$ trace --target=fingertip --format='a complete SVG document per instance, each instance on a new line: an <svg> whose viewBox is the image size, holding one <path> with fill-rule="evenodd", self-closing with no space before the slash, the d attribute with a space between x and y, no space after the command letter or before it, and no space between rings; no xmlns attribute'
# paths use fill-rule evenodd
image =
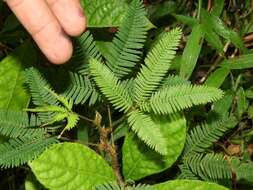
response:
<svg viewBox="0 0 253 190"><path fill-rule="evenodd" d="M61 26L66 33L71 36L77 36L84 32L84 31L86 27L86 23L87 21L84 15L84 12L79 0L63 0L59 1L51 0L47 0L49 6L54 14L57 18Z"/></svg>
<svg viewBox="0 0 253 190"><path fill-rule="evenodd" d="M65 33L60 28L53 26L49 26L40 32L35 35L34 34L34 39L43 53L48 59L51 63L58 64L62 64L66 62L71 58L73 51L72 43L71 41Z"/></svg>
<svg viewBox="0 0 253 190"><path fill-rule="evenodd" d="M12 10L20 20L21 22L32 36L38 45L50 62L57 64L62 64L68 61L71 57L73 50L71 41L64 31L63 31L62 27L55 16L52 12L45 0L8 0L8 4ZM69 0L65 2L70 2Z"/></svg>
<svg viewBox="0 0 253 190"><path fill-rule="evenodd" d="M58 44L52 47L51 51L44 52L49 61L54 64L59 65L66 63L71 57L73 53L73 49L72 44L69 39L61 39Z"/></svg>
<svg viewBox="0 0 253 190"><path fill-rule="evenodd" d="M86 28L86 19L83 15L83 17L80 17L76 19L74 19L74 21L64 28L65 31L68 35L73 36L78 36L84 32Z"/></svg>

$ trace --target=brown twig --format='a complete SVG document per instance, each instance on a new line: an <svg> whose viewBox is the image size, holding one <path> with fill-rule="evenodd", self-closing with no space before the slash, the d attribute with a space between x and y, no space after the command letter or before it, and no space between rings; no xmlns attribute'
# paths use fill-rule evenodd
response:
<svg viewBox="0 0 253 190"><path fill-rule="evenodd" d="M113 170L116 176L118 183L122 186L124 186L124 181L121 174L119 160L118 162L117 149L113 141L111 144L108 137L111 132L111 129L109 128L100 127L99 129L100 135L100 145L101 149L105 151L109 154L111 158L111 162Z"/></svg>
<svg viewBox="0 0 253 190"><path fill-rule="evenodd" d="M124 187L124 181L121 174L119 160L118 162L117 150L116 146L113 144L109 146L109 152L111 156L112 162L112 166L118 182L120 185L120 186Z"/></svg>
<svg viewBox="0 0 253 190"><path fill-rule="evenodd" d="M210 11L211 11L212 7L212 0L208 0L207 10Z"/></svg>
<svg viewBox="0 0 253 190"><path fill-rule="evenodd" d="M94 120L98 121L93 123L96 124L96 128L98 129L100 136L100 149L105 151L109 154L111 158L111 162L113 170L116 176L118 182L120 186L124 187L124 181L122 175L121 176L120 166L117 154L117 148L114 143L114 141L110 142L110 138L108 137L112 134L113 130L112 128L113 126L111 116L111 111L109 107L108 108L109 125L110 126L106 128L101 126L102 116L97 112L96 114L96 118L99 118Z"/></svg>
<svg viewBox="0 0 253 190"><path fill-rule="evenodd" d="M78 114L79 117L84 120L94 123L94 120L88 118L82 115Z"/></svg>
<svg viewBox="0 0 253 190"><path fill-rule="evenodd" d="M249 33L251 34L247 34L245 37L244 35L244 41L245 43L253 41L253 33Z"/></svg>
<svg viewBox="0 0 253 190"><path fill-rule="evenodd" d="M13 51L13 49L6 45L0 42L0 50L4 51L6 53L9 51Z"/></svg>

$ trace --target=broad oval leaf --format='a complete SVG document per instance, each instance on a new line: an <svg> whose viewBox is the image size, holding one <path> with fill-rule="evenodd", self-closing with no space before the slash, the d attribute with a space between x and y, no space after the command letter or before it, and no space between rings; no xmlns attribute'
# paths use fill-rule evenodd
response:
<svg viewBox="0 0 253 190"><path fill-rule="evenodd" d="M0 62L0 108L16 110L20 110L24 108L28 105L29 100L29 96L27 92L23 87L24 83L24 79L23 72L25 65L34 64L36 60L36 53L34 49L31 44L27 42L17 48L13 54L11 54L5 58Z"/></svg>
<svg viewBox="0 0 253 190"><path fill-rule="evenodd" d="M33 173L28 173L27 178L26 176L24 187L25 185L25 190L46 190L36 179L34 175L31 174Z"/></svg>
<svg viewBox="0 0 253 190"><path fill-rule="evenodd" d="M161 129L166 141L167 151L168 149L167 155L163 156L150 149L141 141L137 137L130 134L126 138L123 147L123 173L126 179L134 179L134 180L142 178L146 176L160 172L171 166L176 160L181 153L184 146L186 133L186 123L185 118L178 115L172 115L174 116L158 117L153 118L157 124L160 125Z"/></svg>
<svg viewBox="0 0 253 190"><path fill-rule="evenodd" d="M51 190L89 190L99 184L107 182L114 181L115 179L112 168L107 164L105 160L89 148L80 144L74 143L60 143L52 146L48 149L39 157L35 160L29 164L38 180L47 188Z"/></svg>
<svg viewBox="0 0 253 190"><path fill-rule="evenodd" d="M126 2L127 1L117 0L93 0L91 4L91 0L82 0L81 2L85 10L85 14L87 17L88 23L88 27L109 27L118 26L120 25L125 14L125 12L128 6Z"/></svg>
<svg viewBox="0 0 253 190"><path fill-rule="evenodd" d="M157 190L230 190L227 188L214 183L206 182L195 180L174 180L172 181L168 181L164 183L159 184L152 186Z"/></svg>

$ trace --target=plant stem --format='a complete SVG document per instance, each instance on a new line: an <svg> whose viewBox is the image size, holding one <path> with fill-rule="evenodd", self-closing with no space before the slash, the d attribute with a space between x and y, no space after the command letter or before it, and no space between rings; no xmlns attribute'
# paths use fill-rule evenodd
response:
<svg viewBox="0 0 253 190"><path fill-rule="evenodd" d="M200 20L201 11L202 5L202 0L198 0L198 10L197 19Z"/></svg>
<svg viewBox="0 0 253 190"><path fill-rule="evenodd" d="M107 106L108 115L109 121L109 126L111 133L110 132L111 136L111 141L113 144L114 140L113 135L113 130L112 119L110 106Z"/></svg>
<svg viewBox="0 0 253 190"><path fill-rule="evenodd" d="M99 129L100 135L100 147L104 150L110 155L111 159L111 161L112 167L116 176L118 183L122 186L124 186L124 181L121 174L119 161L118 160L117 153L117 149L114 143L115 142L111 142L110 144L110 139L108 138L111 132L112 132L111 129L105 128L100 127Z"/></svg>
<svg viewBox="0 0 253 190"><path fill-rule="evenodd" d="M109 151L108 151L111 157L112 161L112 166L118 182L120 186L124 187L122 186L124 186L124 181L121 174L119 161L118 160L116 147L113 143L112 145L109 145Z"/></svg>
<svg viewBox="0 0 253 190"><path fill-rule="evenodd" d="M112 128L113 126L112 127L112 122L111 111L109 106L107 106L108 115L109 121L109 127Z"/></svg>
<svg viewBox="0 0 253 190"><path fill-rule="evenodd" d="M121 174L119 160L118 162L117 151L115 144L112 141L112 145L109 141L108 136L109 136L108 131L106 128L102 128L101 133L100 144L101 148L109 154L111 158L111 164L114 172L117 179L118 184L123 187L124 185L124 181ZM103 132L104 130L108 132ZM103 135L107 134L106 135L106 136Z"/></svg>
<svg viewBox="0 0 253 190"><path fill-rule="evenodd" d="M109 122L109 128L106 128L101 126L101 119L102 117L100 116L99 122L95 122L96 124L96 128L98 129L100 136L100 148L105 151L109 154L111 158L111 162L113 170L117 179L118 184L123 187L124 187L124 182L120 169L120 165L117 154L117 148L115 145L113 139L110 143L110 139L112 138L108 138L112 135L113 131L113 125L111 115L111 111L109 105L107 108L108 112ZM99 113L96 114L100 115Z"/></svg>
<svg viewBox="0 0 253 190"><path fill-rule="evenodd" d="M126 119L125 118L124 116L114 122L112 124L113 127L117 126L119 124Z"/></svg>
<svg viewBox="0 0 253 190"><path fill-rule="evenodd" d="M208 0L208 3L207 10L210 11L212 7L212 0Z"/></svg>
<svg viewBox="0 0 253 190"><path fill-rule="evenodd" d="M78 114L78 116L82 119L93 123L95 121L93 120L88 118L82 115Z"/></svg>

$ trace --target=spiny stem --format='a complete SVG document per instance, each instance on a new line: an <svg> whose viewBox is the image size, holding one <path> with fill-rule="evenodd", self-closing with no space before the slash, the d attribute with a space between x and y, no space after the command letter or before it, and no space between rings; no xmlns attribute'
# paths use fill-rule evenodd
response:
<svg viewBox="0 0 253 190"><path fill-rule="evenodd" d="M120 165L118 159L117 153L117 149L113 140L110 144L110 140L109 136L112 134L113 130L113 125L111 115L111 111L109 107L107 107L109 120L109 128L102 127L101 123L102 121L102 117L100 113L96 111L96 115L94 121L92 121L99 133L100 137L100 150L104 150L105 151L109 154L111 158L111 162L113 170L116 176L118 182L120 186L124 187L124 181L122 175L121 176Z"/></svg>
<svg viewBox="0 0 253 190"><path fill-rule="evenodd" d="M109 121L109 126L111 133L110 131L111 137L111 142L114 143L113 132L113 126L112 121L111 110L109 106L107 106L108 115Z"/></svg>
<svg viewBox="0 0 253 190"><path fill-rule="evenodd" d="M112 128L113 126L112 127L112 122L111 111L109 106L107 106L108 115L109 121L109 127Z"/></svg>
<svg viewBox="0 0 253 190"><path fill-rule="evenodd" d="M109 128L101 127L101 121L97 123L97 126L96 126L100 134L100 144L101 150L103 150L107 152L110 156L111 157L111 161L112 167L118 182L120 186L124 187L124 181L122 175L121 176L120 165L118 159L117 153L117 149L113 140L110 144L110 139L109 137L112 133L113 132L112 127L112 122L110 121L111 113L109 109L108 110L110 126Z"/></svg>
<svg viewBox="0 0 253 190"><path fill-rule="evenodd" d="M112 161L112 166L118 182L120 186L124 187L124 181L121 174L120 169L120 165L118 160L116 147L113 143L112 145L109 145L109 149L108 151L111 157Z"/></svg>

